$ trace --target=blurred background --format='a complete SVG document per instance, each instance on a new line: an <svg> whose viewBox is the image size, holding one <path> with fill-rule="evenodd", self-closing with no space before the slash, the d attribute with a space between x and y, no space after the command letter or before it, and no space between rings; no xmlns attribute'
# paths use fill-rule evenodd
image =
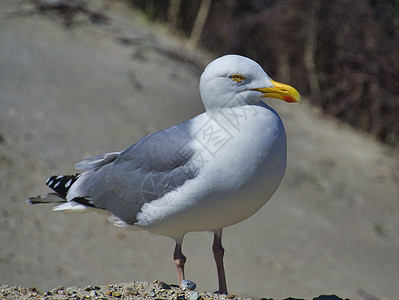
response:
<svg viewBox="0 0 399 300"><path fill-rule="evenodd" d="M266 67L270 76L278 78L284 82L294 82L303 95L307 95L312 104L321 107L326 114L336 117L375 136L380 140L389 144L398 146L399 138L399 73L399 2L395 0L390 1L344 0L331 1L289 0L281 1L259 0L240 1L236 0L206 0L184 1L180 0L160 1L131 0L132 4L142 10L148 19L161 23L187 39L191 46L202 46L216 54L237 53L251 57Z"/></svg>
<svg viewBox="0 0 399 300"><path fill-rule="evenodd" d="M91 214L66 215L53 212L51 206L28 206L26 198L49 192L44 182L51 175L76 173L73 166L84 158L108 152L123 150L145 135L186 120L204 111L198 89L199 77L204 67L215 58L226 53L242 54L256 60L273 79L292 85L303 95L303 103L299 105L269 101L282 118L287 132L288 146L288 166L283 182L271 200L250 219L225 229L223 235L228 291L239 296L281 299L291 297L311 299L321 294L334 294L352 299L397 299L399 294L399 178L398 131L399 126L398 35L399 1L313 1L297 0L275 1L180 0L160 1L96 0L1 0L0 9L0 284L34 286L41 290L59 287L97 285L136 280L178 282L172 257L174 242L168 238L153 236L145 232L130 232L111 225L106 216ZM211 251L212 235L208 233L191 233L184 238L183 251L187 258L187 277L197 283L198 290L217 291L216 271Z"/></svg>

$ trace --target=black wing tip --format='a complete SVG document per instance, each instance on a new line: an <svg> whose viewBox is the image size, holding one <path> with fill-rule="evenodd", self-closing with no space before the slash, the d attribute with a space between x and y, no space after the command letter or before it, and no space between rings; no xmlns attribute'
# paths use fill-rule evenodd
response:
<svg viewBox="0 0 399 300"><path fill-rule="evenodd" d="M63 197L67 197L66 196L70 188L79 177L80 174L76 174L74 175L56 175L52 176L46 181L46 185L48 186L58 194Z"/></svg>
<svg viewBox="0 0 399 300"><path fill-rule="evenodd" d="M83 205L89 207L100 209L100 208L95 206L93 202L90 198L84 198L80 197L70 200Z"/></svg>

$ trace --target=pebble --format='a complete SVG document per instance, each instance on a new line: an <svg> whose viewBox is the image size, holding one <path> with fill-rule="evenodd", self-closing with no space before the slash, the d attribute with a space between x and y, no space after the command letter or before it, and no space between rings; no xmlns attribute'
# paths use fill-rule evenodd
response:
<svg viewBox="0 0 399 300"><path fill-rule="evenodd" d="M162 289L166 290L170 290L171 288L171 286L167 284L166 283L161 281L160 283L159 281L159 287Z"/></svg>
<svg viewBox="0 0 399 300"><path fill-rule="evenodd" d="M60 286L56 288L49 291L53 294L57 294L61 291L64 291L65 290L63 286Z"/></svg>
<svg viewBox="0 0 399 300"><path fill-rule="evenodd" d="M76 293L78 289L76 286L71 286L73 287L68 287L66 290L67 292L73 294L71 293Z"/></svg>
<svg viewBox="0 0 399 300"><path fill-rule="evenodd" d="M87 286L83 289L86 291L98 290L101 288L98 286L94 286L88 285L90 286Z"/></svg>
<svg viewBox="0 0 399 300"><path fill-rule="evenodd" d="M189 296L189 300L197 300L201 298L201 297L199 293L200 292L195 291L191 291L193 292L190 292Z"/></svg>
<svg viewBox="0 0 399 300"><path fill-rule="evenodd" d="M122 297L122 294L121 293L117 291L113 291L111 294L112 296L118 298Z"/></svg>
<svg viewBox="0 0 399 300"><path fill-rule="evenodd" d="M184 289L195 290L196 286L196 283L192 282L194 281L186 280L186 279L181 281L181 287L184 291Z"/></svg>
<svg viewBox="0 0 399 300"><path fill-rule="evenodd" d="M127 295L131 295L135 296L138 295L138 290L136 288L132 287L126 287L125 292Z"/></svg>

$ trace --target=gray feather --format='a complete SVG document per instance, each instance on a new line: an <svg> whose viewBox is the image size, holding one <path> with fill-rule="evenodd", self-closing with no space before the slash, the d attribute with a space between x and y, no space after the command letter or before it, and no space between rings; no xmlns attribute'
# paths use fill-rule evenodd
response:
<svg viewBox="0 0 399 300"><path fill-rule="evenodd" d="M198 172L189 163L194 151L188 146L191 139L189 131L189 121L146 136L124 151L115 155L114 153L102 155L84 161L78 165L88 170L82 174L81 179L78 183L81 197L90 197L96 207L106 209L129 225L136 222L136 216L144 204L161 197L184 184L188 180L194 178Z"/></svg>
<svg viewBox="0 0 399 300"><path fill-rule="evenodd" d="M118 156L120 152L110 152L112 153L108 153L89 158L82 161L75 165L75 168L79 170L96 170L107 164L108 164L114 161Z"/></svg>

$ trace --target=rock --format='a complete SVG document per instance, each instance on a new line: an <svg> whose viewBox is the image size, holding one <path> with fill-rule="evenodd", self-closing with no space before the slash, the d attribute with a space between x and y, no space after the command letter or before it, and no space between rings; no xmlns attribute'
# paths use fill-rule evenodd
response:
<svg viewBox="0 0 399 300"><path fill-rule="evenodd" d="M182 280L181 285L180 285L183 290L186 289L191 290L195 290L196 286L196 285L197 284L192 281L188 280L184 279L186 280Z"/></svg>
<svg viewBox="0 0 399 300"><path fill-rule="evenodd" d="M121 293L118 291L112 291L111 294L112 296L118 298L122 297L122 293Z"/></svg>
<svg viewBox="0 0 399 300"><path fill-rule="evenodd" d="M321 295L318 297L313 298L313 300L343 300L343 299L335 295ZM346 299L344 300L348 300L350 299Z"/></svg>
<svg viewBox="0 0 399 300"><path fill-rule="evenodd" d="M170 290L171 288L171 286L167 284L166 283L161 281L160 283L159 281L159 287L162 289L166 290Z"/></svg>
<svg viewBox="0 0 399 300"><path fill-rule="evenodd" d="M197 300L201 298L200 294L196 291L191 291L193 292L190 292L189 296L189 300Z"/></svg>
<svg viewBox="0 0 399 300"><path fill-rule="evenodd" d="M56 288L49 291L53 294L57 294L61 291L65 290L66 289L62 286L60 286Z"/></svg>
<svg viewBox="0 0 399 300"><path fill-rule="evenodd" d="M132 287L126 287L125 292L127 295L131 295L135 296L138 295L138 290L136 288Z"/></svg>
<svg viewBox="0 0 399 300"><path fill-rule="evenodd" d="M69 287L65 290L69 293L72 294L72 293L76 293L78 289L76 286L71 286L73 287Z"/></svg>

